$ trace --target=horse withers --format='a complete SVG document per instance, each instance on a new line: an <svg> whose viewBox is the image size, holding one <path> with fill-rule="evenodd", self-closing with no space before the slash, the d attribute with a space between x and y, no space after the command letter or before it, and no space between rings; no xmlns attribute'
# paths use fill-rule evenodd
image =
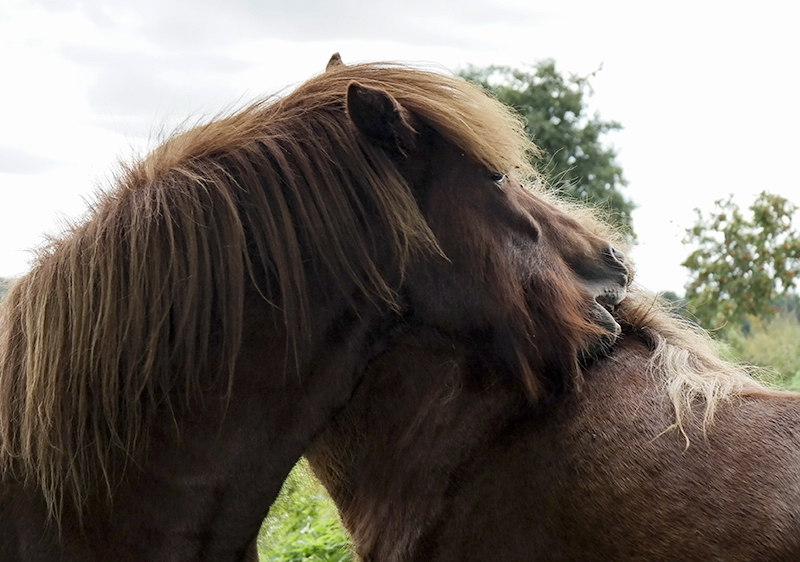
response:
<svg viewBox="0 0 800 562"><path fill-rule="evenodd" d="M583 365L582 383L555 397L532 396L524 386L495 372L470 348L433 329L398 334L392 349L371 362L355 395L315 442L308 455L310 464L330 493L364 561L432 561L651 562L786 562L800 560L800 394L772 390L748 376L741 368L721 360L706 334L662 310L653 296L637 288L613 311L624 332L605 356L596 356ZM541 303L558 308L559 302Z"/></svg>
<svg viewBox="0 0 800 562"><path fill-rule="evenodd" d="M558 388L578 374L580 360L610 345L620 329L608 313L624 295L627 274L617 254L603 237L578 235L567 248L547 241L551 217L540 213L517 179L530 174L531 143L511 111L458 78L393 64L333 65L283 98L266 100L228 117L179 134L124 170L113 187L99 197L87 218L42 250L30 273L18 281L2 306L0 325L0 557L3 562L256 560L255 543L259 527L289 470L333 414L348 401L369 358L381 353L391 335L407 326L429 326L473 347L502 375L539 393ZM556 296L563 305L559 312L538 304ZM558 279L578 276L582 281L562 287Z"/></svg>

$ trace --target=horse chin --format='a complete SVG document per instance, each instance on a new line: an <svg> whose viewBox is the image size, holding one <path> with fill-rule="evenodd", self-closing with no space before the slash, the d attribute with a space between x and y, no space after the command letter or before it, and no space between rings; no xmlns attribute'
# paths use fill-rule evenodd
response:
<svg viewBox="0 0 800 562"><path fill-rule="evenodd" d="M581 359L581 363L590 363L596 359L609 355L622 332L621 325L617 322L608 306L595 301L591 311L591 319L597 326L601 327L604 331L591 341L582 355Z"/></svg>
<svg viewBox="0 0 800 562"><path fill-rule="evenodd" d="M625 284L613 279L612 282L600 284L591 288L593 296L590 307L589 319L603 331L587 346L585 353L587 359L595 359L610 354L614 344L622 332L622 328L613 315L617 307L627 296L627 289Z"/></svg>
<svg viewBox="0 0 800 562"><path fill-rule="evenodd" d="M621 327L614 317L610 308L595 301L593 308L593 318L596 324L606 330L615 337L621 333Z"/></svg>

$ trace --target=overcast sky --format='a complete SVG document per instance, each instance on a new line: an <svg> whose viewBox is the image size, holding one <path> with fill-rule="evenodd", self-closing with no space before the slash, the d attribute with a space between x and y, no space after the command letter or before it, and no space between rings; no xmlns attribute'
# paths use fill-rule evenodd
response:
<svg viewBox="0 0 800 562"><path fill-rule="evenodd" d="M178 124L197 122L261 96L289 87L321 71L330 55L338 50L346 62L378 60L429 61L455 71L469 64L522 66L552 57L562 72L586 75L603 66L592 82L595 92L589 103L604 119L619 121L625 129L605 139L616 148L629 185L624 192L638 205L633 222L641 243L633 250L641 284L653 290L683 291L686 274L680 263L690 251L680 243L685 229L693 224L695 206L710 212L714 201L734 193L740 205L748 205L762 189L779 193L800 204L800 183L795 169L800 151L800 18L797 7L787 0L751 2L683 0L666 3L579 0L558 2L535 0L408 0L386 3L369 0L198 0L1 0L0 19L0 276L15 276L27 271L30 251L67 218L79 217L95 189L107 182L117 160L127 160L149 148Z"/></svg>

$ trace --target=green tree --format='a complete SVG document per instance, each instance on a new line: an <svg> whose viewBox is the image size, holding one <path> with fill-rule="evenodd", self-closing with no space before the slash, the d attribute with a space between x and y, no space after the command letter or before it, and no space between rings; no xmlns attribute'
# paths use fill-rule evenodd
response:
<svg viewBox="0 0 800 562"><path fill-rule="evenodd" d="M612 218L634 239L631 216L634 205L620 190L627 184L620 166L616 161L617 151L601 143L601 137L609 132L621 129L619 122L601 120L598 114L587 115L586 99L592 92L588 77L564 76L557 71L554 61L544 60L527 69L516 69L504 66L470 67L460 73L462 77L480 85L491 93L500 101L516 109L525 120L527 132L544 153L544 173L566 196L607 209Z"/></svg>
<svg viewBox="0 0 800 562"><path fill-rule="evenodd" d="M690 275L685 296L698 321L707 328L716 329L741 325L748 315L770 318L777 312L777 299L793 289L800 270L800 234L792 226L792 219L798 207L781 196L762 192L751 206L747 217L731 199L716 201L714 211L706 217L696 208L697 221L694 227L687 230L686 241L697 247L682 264L689 269Z"/></svg>

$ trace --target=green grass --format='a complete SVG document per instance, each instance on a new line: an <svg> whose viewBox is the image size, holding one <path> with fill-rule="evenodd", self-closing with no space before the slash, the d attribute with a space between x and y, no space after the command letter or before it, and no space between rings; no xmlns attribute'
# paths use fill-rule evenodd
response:
<svg viewBox="0 0 800 562"><path fill-rule="evenodd" d="M339 519L337 511L321 484L315 479L305 461L300 461L291 472L261 529L258 541L260 562L352 562L356 559L353 553L351 542Z"/></svg>
<svg viewBox="0 0 800 562"><path fill-rule="evenodd" d="M800 322L795 314L785 312L766 322L756 318L751 319L748 334L741 330L732 330L726 335L727 352L739 361L774 370L774 382L788 389L800 391Z"/></svg>

